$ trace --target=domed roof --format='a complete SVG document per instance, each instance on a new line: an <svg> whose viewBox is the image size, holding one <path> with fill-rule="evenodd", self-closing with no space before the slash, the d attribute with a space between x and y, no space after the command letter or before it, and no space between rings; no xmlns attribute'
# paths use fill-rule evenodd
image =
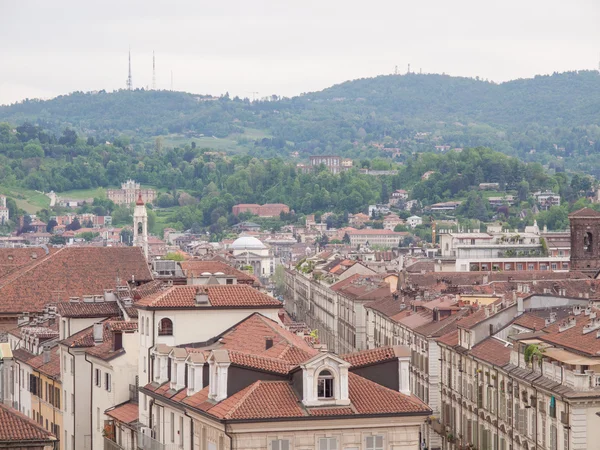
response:
<svg viewBox="0 0 600 450"><path fill-rule="evenodd" d="M231 244L231 248L235 250L252 249L265 249L267 248L261 241L254 237L250 236L244 236L237 239Z"/></svg>

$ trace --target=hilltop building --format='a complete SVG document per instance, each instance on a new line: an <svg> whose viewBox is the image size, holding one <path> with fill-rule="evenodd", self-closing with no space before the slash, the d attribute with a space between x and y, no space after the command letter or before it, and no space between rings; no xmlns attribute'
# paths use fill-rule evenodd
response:
<svg viewBox="0 0 600 450"><path fill-rule="evenodd" d="M153 203L156 198L156 191L152 189L141 189L140 184L131 179L122 184L121 189L107 189L107 195L108 199L119 205L130 205L136 202L140 194L144 203Z"/></svg>
<svg viewBox="0 0 600 450"><path fill-rule="evenodd" d="M254 204L239 204L232 207L232 213L236 216L243 212L247 212L260 217L279 217L281 213L290 213L290 207L284 204L266 204L262 205Z"/></svg>

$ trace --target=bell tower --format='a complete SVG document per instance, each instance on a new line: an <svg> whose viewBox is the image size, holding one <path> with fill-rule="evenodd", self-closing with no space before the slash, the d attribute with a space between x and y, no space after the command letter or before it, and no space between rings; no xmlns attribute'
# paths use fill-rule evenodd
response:
<svg viewBox="0 0 600 450"><path fill-rule="evenodd" d="M142 247L146 259L148 259L148 238L147 225L148 217L145 205L140 192L134 208L133 219L134 222L133 245L136 246Z"/></svg>
<svg viewBox="0 0 600 450"><path fill-rule="evenodd" d="M585 208L569 214L571 248L570 252L571 270L576 271L580 271L592 275L600 270L600 213L590 208Z"/></svg>

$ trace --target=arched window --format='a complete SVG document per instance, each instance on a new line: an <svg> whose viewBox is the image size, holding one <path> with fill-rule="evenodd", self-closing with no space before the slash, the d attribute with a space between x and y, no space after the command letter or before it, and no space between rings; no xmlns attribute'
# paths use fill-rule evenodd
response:
<svg viewBox="0 0 600 450"><path fill-rule="evenodd" d="M142 222L138 222L138 234L142 235L141 234L143 233L143 229Z"/></svg>
<svg viewBox="0 0 600 450"><path fill-rule="evenodd" d="M320 372L318 377L317 394L319 399L327 399L334 398L334 378L332 374L329 370L324 370Z"/></svg>
<svg viewBox="0 0 600 450"><path fill-rule="evenodd" d="M159 323L158 334L160 336L172 336L173 334L173 325L171 320L167 318L163 318Z"/></svg>
<svg viewBox="0 0 600 450"><path fill-rule="evenodd" d="M587 231L584 237L584 250L587 252L592 252L593 250L593 240L592 233Z"/></svg>

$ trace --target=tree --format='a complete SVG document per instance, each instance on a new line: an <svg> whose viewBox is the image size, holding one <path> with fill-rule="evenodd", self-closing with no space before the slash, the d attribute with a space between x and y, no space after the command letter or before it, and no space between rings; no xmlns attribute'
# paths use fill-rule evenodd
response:
<svg viewBox="0 0 600 450"><path fill-rule="evenodd" d="M181 253L177 252L169 252L162 258L166 260L180 261L184 261L185 258L184 257Z"/></svg>
<svg viewBox="0 0 600 450"><path fill-rule="evenodd" d="M47 223L46 230L47 232L52 233L54 227L58 225L57 221L54 219L50 219Z"/></svg>
<svg viewBox="0 0 600 450"><path fill-rule="evenodd" d="M42 148L39 144L33 143L28 143L23 149L23 157L26 158L40 158L44 156L44 152Z"/></svg>
<svg viewBox="0 0 600 450"><path fill-rule="evenodd" d="M350 242L350 237L348 233L345 233L343 237L342 242L346 244L350 244L351 240Z"/></svg>
<svg viewBox="0 0 600 450"><path fill-rule="evenodd" d="M54 235L50 237L49 242L52 245L65 245L66 243L66 238L62 236L58 235Z"/></svg>
<svg viewBox="0 0 600 450"><path fill-rule="evenodd" d="M65 229L69 231L75 231L81 228L81 225L78 218L74 218L74 219L70 224L66 225Z"/></svg>
<svg viewBox="0 0 600 450"><path fill-rule="evenodd" d="M63 132L62 136L59 139L59 144L67 146L73 146L76 144L77 140L77 135L75 131L69 128L66 128Z"/></svg>
<svg viewBox="0 0 600 450"><path fill-rule="evenodd" d="M530 187L528 182L524 180L520 182L519 183L517 189L517 195L518 199L522 202L527 200L529 193Z"/></svg>

